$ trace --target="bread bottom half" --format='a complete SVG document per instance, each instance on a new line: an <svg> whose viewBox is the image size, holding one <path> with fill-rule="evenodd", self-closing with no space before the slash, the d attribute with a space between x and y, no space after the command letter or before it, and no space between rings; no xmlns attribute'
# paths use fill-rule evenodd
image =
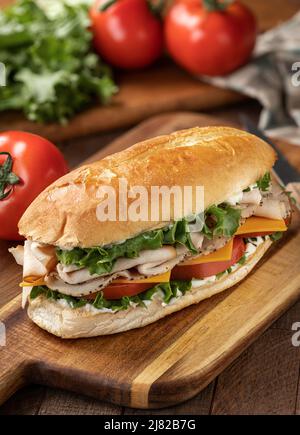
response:
<svg viewBox="0 0 300 435"><path fill-rule="evenodd" d="M33 300L29 301L28 314L31 320L40 327L57 336L64 338L72 338L89 337L113 334L145 326L179 310L208 298L233 286L247 276L272 244L271 239L266 239L247 260L245 264L241 265L230 274L226 274L217 281L203 285L197 288L193 288L184 295L174 300L173 303L163 306L160 299L156 298L146 307L131 307L127 309L116 313L104 312L98 312L95 310L88 310L84 307L75 309L64 305L54 300L48 299L42 295Z"/></svg>

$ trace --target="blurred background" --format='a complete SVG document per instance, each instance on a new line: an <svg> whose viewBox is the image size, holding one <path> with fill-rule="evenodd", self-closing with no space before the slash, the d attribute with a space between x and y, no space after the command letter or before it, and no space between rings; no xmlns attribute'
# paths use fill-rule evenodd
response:
<svg viewBox="0 0 300 435"><path fill-rule="evenodd" d="M178 110L192 110L216 114L237 122L239 112L246 112L258 122L261 128L294 143L299 143L300 67L300 20L298 0L245 0L240 2L216 0L189 0L181 1L139 0L100 1L82 0L0 0L0 60L5 68L5 86L0 87L0 130L23 130L36 133L58 144L64 143L64 153L71 166L76 165L124 130L153 115ZM82 136L90 136L82 141Z"/></svg>

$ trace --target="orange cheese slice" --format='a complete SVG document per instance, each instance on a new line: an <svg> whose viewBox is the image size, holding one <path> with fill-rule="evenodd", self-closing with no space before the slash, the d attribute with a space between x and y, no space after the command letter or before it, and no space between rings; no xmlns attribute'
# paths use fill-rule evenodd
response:
<svg viewBox="0 0 300 435"><path fill-rule="evenodd" d="M42 285L46 285L45 280L44 282L44 277L29 276L24 278L23 282L22 282L18 285L21 287L30 287Z"/></svg>
<svg viewBox="0 0 300 435"><path fill-rule="evenodd" d="M177 266L184 266L200 264L212 262L228 261L232 258L233 240L232 238L226 245L218 250L207 255L203 255L197 258L188 260L181 263Z"/></svg>
<svg viewBox="0 0 300 435"><path fill-rule="evenodd" d="M250 233L272 232L285 231L288 229L283 219L279 220L270 219L262 217L249 217L244 224L240 226L235 234L240 235Z"/></svg>
<svg viewBox="0 0 300 435"><path fill-rule="evenodd" d="M156 275L148 278L131 280L125 279L117 279L113 280L112 284L119 283L133 284L152 283L161 283L168 282L170 281L170 277L171 273L170 271L160 275Z"/></svg>

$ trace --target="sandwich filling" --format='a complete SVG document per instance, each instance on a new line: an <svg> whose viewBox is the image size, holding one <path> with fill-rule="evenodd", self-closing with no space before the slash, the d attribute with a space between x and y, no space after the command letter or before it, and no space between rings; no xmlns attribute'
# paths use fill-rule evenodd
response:
<svg viewBox="0 0 300 435"><path fill-rule="evenodd" d="M210 206L202 215L185 218L166 227L149 231L117 244L102 247L62 249L27 240L24 245L10 250L18 263L23 265L23 301L41 296L53 299L71 307L114 312L139 305L146 306L155 297L159 297L163 304L169 304L174 299L182 296L193 287L199 287L208 281L220 279L245 262L256 246L267 238L277 239L287 228L291 212L289 195L280 187L272 184L269 172L254 184L220 204Z"/></svg>

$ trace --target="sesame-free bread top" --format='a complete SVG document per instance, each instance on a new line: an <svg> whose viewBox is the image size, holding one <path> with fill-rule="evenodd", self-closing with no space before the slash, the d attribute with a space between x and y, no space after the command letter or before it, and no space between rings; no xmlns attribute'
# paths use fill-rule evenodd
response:
<svg viewBox="0 0 300 435"><path fill-rule="evenodd" d="M204 186L204 207L220 203L253 183L271 169L276 157L274 150L268 144L257 137L244 131L228 127L196 127L140 142L125 150L88 165L83 166L62 177L47 188L37 197L25 212L19 223L19 232L28 239L65 248L101 246L122 241L154 228L163 227L169 223L159 219L155 222L150 221L110 221L102 222L97 219L96 210L100 202L98 190L102 185L115 187L118 201L119 178L127 179L128 186L144 186L150 191L151 186ZM193 214L200 211L192 209ZM171 214L170 222L175 217ZM151 207L149 194L149 209Z"/></svg>

